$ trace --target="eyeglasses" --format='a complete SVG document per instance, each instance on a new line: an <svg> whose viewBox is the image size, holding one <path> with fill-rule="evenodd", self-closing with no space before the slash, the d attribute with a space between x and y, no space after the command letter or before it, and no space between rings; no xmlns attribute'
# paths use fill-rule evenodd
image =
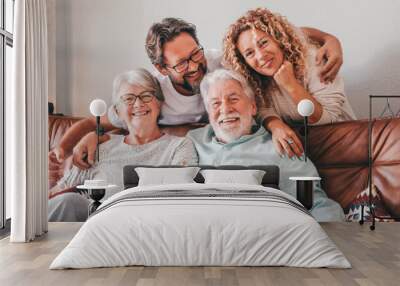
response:
<svg viewBox="0 0 400 286"><path fill-rule="evenodd" d="M204 59L204 51L203 47L199 46L199 48L190 55L190 57L173 66L171 66L165 65L168 67L174 69L177 73L181 73L186 72L189 66L189 61L191 61L195 63L199 63L200 61Z"/></svg>
<svg viewBox="0 0 400 286"><path fill-rule="evenodd" d="M121 100L125 105L130 106L134 105L136 101L138 98L144 103L148 103L152 101L154 97L155 96L151 93L149 92L145 92L139 95L129 94L121 96Z"/></svg>

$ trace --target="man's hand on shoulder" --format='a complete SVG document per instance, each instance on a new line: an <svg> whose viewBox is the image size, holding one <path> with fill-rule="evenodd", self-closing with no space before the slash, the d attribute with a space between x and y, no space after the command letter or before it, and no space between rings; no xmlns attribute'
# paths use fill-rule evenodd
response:
<svg viewBox="0 0 400 286"><path fill-rule="evenodd" d="M73 164L79 168L83 170L89 169L93 165L95 161L96 152L97 146L97 134L94 132L90 132L81 139L78 144L74 147L73 152ZM99 138L99 142L100 144L109 140L110 136L106 134Z"/></svg>
<svg viewBox="0 0 400 286"><path fill-rule="evenodd" d="M58 181L61 177L61 174L60 169L62 168L62 164L67 156L66 157L65 151L62 147L58 146L57 146L48 153L49 174L49 181L54 183Z"/></svg>
<svg viewBox="0 0 400 286"><path fill-rule="evenodd" d="M316 61L317 65L322 65L320 73L320 81L325 83L332 82L336 77L343 63L343 54L341 44L338 38L330 34L314 28L306 27L302 27L301 29L311 40L317 42L322 46L317 50Z"/></svg>
<svg viewBox="0 0 400 286"><path fill-rule="evenodd" d="M330 36L320 48L317 52L316 61L318 65L322 65L319 75L320 75L320 81L325 83L332 82L336 77L343 63L343 54L341 45L339 40L335 36Z"/></svg>

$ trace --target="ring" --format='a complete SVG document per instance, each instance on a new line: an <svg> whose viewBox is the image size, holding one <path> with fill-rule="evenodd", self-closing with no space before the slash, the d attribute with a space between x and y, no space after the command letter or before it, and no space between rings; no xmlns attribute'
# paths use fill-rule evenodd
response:
<svg viewBox="0 0 400 286"><path fill-rule="evenodd" d="M289 144L289 145L294 143L294 141L290 138L285 141Z"/></svg>

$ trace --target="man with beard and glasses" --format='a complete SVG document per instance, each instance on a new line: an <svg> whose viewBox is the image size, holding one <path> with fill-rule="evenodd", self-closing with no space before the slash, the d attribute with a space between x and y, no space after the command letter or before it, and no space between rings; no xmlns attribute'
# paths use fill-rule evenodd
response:
<svg viewBox="0 0 400 286"><path fill-rule="evenodd" d="M154 75L159 81L165 100L161 108L159 124L166 126L176 135L184 135L193 123L208 123L207 115L199 91L199 85L206 73L221 67L221 52L216 50L204 50L197 37L195 26L181 19L173 18L165 18L160 22L152 24L146 38L146 51L156 70ZM76 123L66 132L58 145L49 154L49 160L50 176L53 180L57 180L58 169L61 161L73 151L73 163L81 169L88 169L93 163L96 141L96 136L86 138L91 138L76 145L83 136L96 128L95 118L91 116ZM340 42L333 36L311 28L303 28L304 32L313 40L318 42L322 45L318 57L328 59L324 65L330 76L337 73L342 62ZM126 130L125 124L119 119L114 106L110 106L107 116L101 116L101 123L106 132L119 127ZM326 75L321 74L321 79ZM169 131L164 128L165 133Z"/></svg>
<svg viewBox="0 0 400 286"><path fill-rule="evenodd" d="M223 69L219 69L206 75L201 84L201 92L209 118L210 124L202 128L189 131L187 135L193 142L197 151L200 165L242 165L246 166L253 165L278 165L280 172L279 188L284 192L296 197L296 183L288 178L294 176L319 177L318 172L310 160L305 161L303 157L294 157L290 158L286 155L281 156L273 146L271 134L262 126L257 124L253 118L257 113L254 93L243 76L236 72ZM328 198L318 182L314 184L314 203L310 213L319 221L344 221L344 214L342 208L338 203Z"/></svg>

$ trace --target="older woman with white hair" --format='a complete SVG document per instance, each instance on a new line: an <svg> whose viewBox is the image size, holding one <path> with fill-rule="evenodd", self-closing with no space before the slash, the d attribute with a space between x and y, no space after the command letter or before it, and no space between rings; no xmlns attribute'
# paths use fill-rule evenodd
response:
<svg viewBox="0 0 400 286"><path fill-rule="evenodd" d="M124 122L129 133L128 135L106 135L108 141L100 145L99 153L100 161L96 162L87 170L82 170L74 166L50 191L49 210L49 221L84 221L87 217L89 200L77 193L71 192L62 193L62 190L83 184L85 179L106 179L108 183L120 186L106 194L106 198L121 190L123 185L122 177L122 170L125 165L141 164L150 165L186 165L197 164L197 155L192 143L189 139L174 136L162 133L157 124L161 104L164 99L158 82L146 69L136 69L119 75L115 78L113 86L113 104L120 119ZM86 136L93 136L93 133Z"/></svg>

